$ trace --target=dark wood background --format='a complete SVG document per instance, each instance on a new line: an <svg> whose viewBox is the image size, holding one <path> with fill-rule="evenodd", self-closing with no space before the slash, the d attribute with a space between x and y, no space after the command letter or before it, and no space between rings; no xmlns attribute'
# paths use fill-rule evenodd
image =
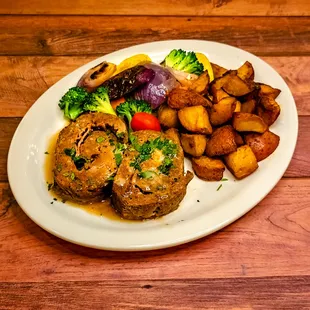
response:
<svg viewBox="0 0 310 310"><path fill-rule="evenodd" d="M2 0L0 4L0 230L0 309L230 309L310 309L310 78L310 2L306 0L270 0L254 1L238 0L122 1L92 0L82 1ZM62 77L81 65L104 54L139 43L170 39L196 39L211 40L231 44L260 56L280 73L291 89L296 101L300 121L298 144L292 161L285 175L272 192L255 208L241 219L217 233L192 243L168 249L142 253L119 253L94 250L67 243L42 230L27 217L17 204L9 188L6 169L7 153L12 136L21 119L39 96Z"/></svg>

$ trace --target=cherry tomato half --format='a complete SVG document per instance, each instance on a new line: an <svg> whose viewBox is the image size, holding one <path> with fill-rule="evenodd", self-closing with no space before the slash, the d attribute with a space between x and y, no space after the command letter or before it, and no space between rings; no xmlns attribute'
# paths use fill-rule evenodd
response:
<svg viewBox="0 0 310 310"><path fill-rule="evenodd" d="M133 117L131 123L131 127L133 130L134 131L145 130L149 130L160 131L161 129L160 124L158 120L154 115L144 112L137 112Z"/></svg>

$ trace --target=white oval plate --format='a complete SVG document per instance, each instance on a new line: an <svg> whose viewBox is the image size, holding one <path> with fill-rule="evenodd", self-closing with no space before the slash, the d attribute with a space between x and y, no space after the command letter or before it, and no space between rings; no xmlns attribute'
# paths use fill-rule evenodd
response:
<svg viewBox="0 0 310 310"><path fill-rule="evenodd" d="M269 193L283 175L293 155L298 133L298 118L295 103L289 88L279 74L269 65L254 55L234 47L209 41L186 40L164 41L138 45L118 51L97 59L81 67L62 79L42 95L30 109L17 128L10 147L8 159L8 175L12 191L19 205L32 220L47 231L63 239L81 245L100 249L124 251L149 250L169 247L188 242L210 234L235 221L250 210ZM259 169L244 180L238 181L226 170L225 175L229 180L225 182L205 182L195 177L188 186L187 193L178 210L160 219L133 223L114 221L107 218L92 215L81 209L58 202L50 203L52 198L46 187L43 165L49 137L65 126L64 117L57 104L62 95L71 87L75 85L84 72L104 60L117 63L128 57L138 53L148 54L154 62L160 62L174 48L202 52L213 62L230 69L237 68L247 60L253 64L255 71L255 79L282 90L277 100L281 106L281 114L271 130L280 136L281 140L278 148L270 157L259 163ZM186 159L186 168L191 169L190 163ZM216 191L221 183L221 189Z"/></svg>

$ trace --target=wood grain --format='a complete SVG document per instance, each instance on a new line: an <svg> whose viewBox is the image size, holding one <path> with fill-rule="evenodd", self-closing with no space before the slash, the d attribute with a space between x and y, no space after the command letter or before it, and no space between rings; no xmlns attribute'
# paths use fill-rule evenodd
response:
<svg viewBox="0 0 310 310"><path fill-rule="evenodd" d="M310 19L302 17L232 17L228 18L218 17L162 17L142 16L138 17L128 16L113 16L109 17L89 16L1 16L0 23L0 55L101 55L136 44L160 40L179 39L198 39L215 41L230 44L244 49L259 55L272 56L277 55L287 56L294 55L299 56L310 55Z"/></svg>
<svg viewBox="0 0 310 310"><path fill-rule="evenodd" d="M124 309L128 310L145 309L178 309L182 310L191 309L240 309L244 310L257 309L276 309L283 310L288 309L301 310L310 309L310 276L301 276L299 277L278 277L245 279L241 278L229 279L206 279L151 281L106 281L82 282L32 283L0 283L0 309L7 309L11 307L15 309L79 309L85 307L85 300L94 309Z"/></svg>
<svg viewBox="0 0 310 310"><path fill-rule="evenodd" d="M29 219L16 203L7 184L0 183L0 264L1 268L0 277L0 282L34 282L57 281L77 281L134 280L226 278L240 277L244 278L278 276L301 276L310 275L310 196L310 179L282 179L275 188L260 204L238 221L213 235L191 243L173 248L148 252L136 252L128 253L110 252L84 248L61 240L44 231Z"/></svg>
<svg viewBox="0 0 310 310"><path fill-rule="evenodd" d="M80 66L94 59L94 56L75 56L67 57L59 56L55 57L45 56L0 56L0 66L2 69L0 72L0 117L19 117L23 116L32 104L50 87L64 76ZM277 70L287 83L293 93L298 109L299 115L310 115L310 71L306 68L310 68L310 55L303 57L261 57Z"/></svg>
<svg viewBox="0 0 310 310"><path fill-rule="evenodd" d="M85 15L89 14L102 15L208 15L232 15L236 16L241 15L247 16L251 15L300 16L310 15L310 5L308 0L289 0L283 1L263 0L257 1L237 0L209 0L205 1L201 0L190 1L182 0L176 2L167 0L159 0L155 2L150 0L144 1L145 0L127 1L118 0L110 1L106 0L100 1L93 0L83 1L68 0L64 1L57 0L50 2L35 0L28 1L26 0L15 0L14 2L6 1L2 1L0 7L0 14L66 14L70 15L74 14Z"/></svg>
<svg viewBox="0 0 310 310"><path fill-rule="evenodd" d="M295 152L292 160L286 172L285 173L284 177L310 177L310 159L308 155L310 152L310 117L299 117L299 133L298 140ZM14 133L21 119L19 118L0 118L0 182L7 181L7 156L10 143Z"/></svg>

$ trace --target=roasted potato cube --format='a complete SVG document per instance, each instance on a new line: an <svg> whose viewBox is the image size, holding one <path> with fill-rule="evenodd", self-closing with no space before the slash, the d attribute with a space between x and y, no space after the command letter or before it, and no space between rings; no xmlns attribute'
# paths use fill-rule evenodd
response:
<svg viewBox="0 0 310 310"><path fill-rule="evenodd" d="M203 95L207 93L208 88L210 80L209 76L208 71L204 71L201 75L199 75L198 79L194 80L185 80L185 82L182 81L181 84L198 93Z"/></svg>
<svg viewBox="0 0 310 310"><path fill-rule="evenodd" d="M217 128L214 131L207 143L205 152L207 156L211 157L215 156L219 156L223 155L236 151L237 147L234 131L231 125L228 125Z"/></svg>
<svg viewBox="0 0 310 310"><path fill-rule="evenodd" d="M211 134L212 132L212 127L209 120L209 116L207 110L202 106L193 106L191 107L186 107L178 111L178 117L182 126L186 129L191 132L205 134Z"/></svg>
<svg viewBox="0 0 310 310"><path fill-rule="evenodd" d="M254 99L256 102L259 98L259 94L258 96L260 88L260 86L258 84L254 83L254 87L252 91L249 93L243 96L238 97L238 100L242 103L243 103L250 100Z"/></svg>
<svg viewBox="0 0 310 310"><path fill-rule="evenodd" d="M223 178L223 174L225 169L225 167L223 163L220 159L216 159L210 158L206 156L201 156L203 157L196 158L192 158L192 166L195 173L198 177L204 180L209 181L219 181Z"/></svg>
<svg viewBox="0 0 310 310"><path fill-rule="evenodd" d="M211 64L214 76L215 79L220 77L225 74L228 70L216 64L212 63Z"/></svg>
<svg viewBox="0 0 310 310"><path fill-rule="evenodd" d="M221 87L220 89L216 89L213 94L213 103L216 104L224 98L230 97Z"/></svg>
<svg viewBox="0 0 310 310"><path fill-rule="evenodd" d="M244 145L244 142L242 137L238 132L234 131L235 141L238 147L239 146Z"/></svg>
<svg viewBox="0 0 310 310"><path fill-rule="evenodd" d="M169 93L168 98L168 104L171 108L176 109L181 109L185 107L196 106L201 106L212 107L212 103L206 98L199 94L195 91L190 89L179 88L175 88Z"/></svg>
<svg viewBox="0 0 310 310"><path fill-rule="evenodd" d="M240 101L237 100L236 103L236 107L234 111L235 112L240 112L241 110L241 105Z"/></svg>
<svg viewBox="0 0 310 310"><path fill-rule="evenodd" d="M226 82L225 83L222 87L225 92L232 96L236 97L243 96L253 91L254 87L254 83L252 82L246 82L236 75L230 75Z"/></svg>
<svg viewBox="0 0 310 310"><path fill-rule="evenodd" d="M239 113L234 113L232 123L234 129L240 132L256 132L261 133L265 132L268 128L268 127L261 117L258 116L250 113L237 112Z"/></svg>
<svg viewBox="0 0 310 310"><path fill-rule="evenodd" d="M200 156L204 153L206 146L207 142L207 138L205 135L195 134L188 134L182 133L180 138L182 147L185 153L186 153L195 157L199 157Z"/></svg>
<svg viewBox="0 0 310 310"><path fill-rule="evenodd" d="M158 111L158 118L161 125L166 128L176 128L179 126L178 111L174 109L171 108L165 104L161 105Z"/></svg>
<svg viewBox="0 0 310 310"><path fill-rule="evenodd" d="M251 148L247 145L245 145L238 147L236 151L224 156L224 159L227 167L233 174L236 178L240 179L244 178L252 173L258 168L258 164L255 156Z"/></svg>
<svg viewBox="0 0 310 310"><path fill-rule="evenodd" d="M266 84L260 83L257 84L260 86L259 95L262 96L271 96L271 98L276 99L277 97L281 92L281 90L279 89L274 88Z"/></svg>
<svg viewBox="0 0 310 310"><path fill-rule="evenodd" d="M245 135L245 138L246 144L250 146L258 162L259 161L263 160L266 158L270 155L275 151L279 144L280 138L279 136L269 131L267 131L262 134L253 133Z"/></svg>
<svg viewBox="0 0 310 310"><path fill-rule="evenodd" d="M249 100L241 104L241 112L246 113L254 113L256 106L256 101L254 99L250 99L252 100Z"/></svg>
<svg viewBox="0 0 310 310"><path fill-rule="evenodd" d="M214 96L215 92L223 87L224 83L225 85L227 81L230 80L231 76L236 76L237 72L237 71L228 70L223 76L222 76L215 79L210 83L209 90L212 96Z"/></svg>
<svg viewBox="0 0 310 310"><path fill-rule="evenodd" d="M251 63L247 61L237 70L237 75L243 80L254 80L254 69Z"/></svg>
<svg viewBox="0 0 310 310"><path fill-rule="evenodd" d="M212 125L216 126L221 125L225 123L231 119L236 108L236 99L232 97L226 97L221 100L221 101L214 105L213 106L210 112L210 120Z"/></svg>
<svg viewBox="0 0 310 310"><path fill-rule="evenodd" d="M264 121L268 126L272 125L276 120L280 114L280 107L278 103L271 97L273 96L262 96L260 100L257 109L257 113Z"/></svg>

